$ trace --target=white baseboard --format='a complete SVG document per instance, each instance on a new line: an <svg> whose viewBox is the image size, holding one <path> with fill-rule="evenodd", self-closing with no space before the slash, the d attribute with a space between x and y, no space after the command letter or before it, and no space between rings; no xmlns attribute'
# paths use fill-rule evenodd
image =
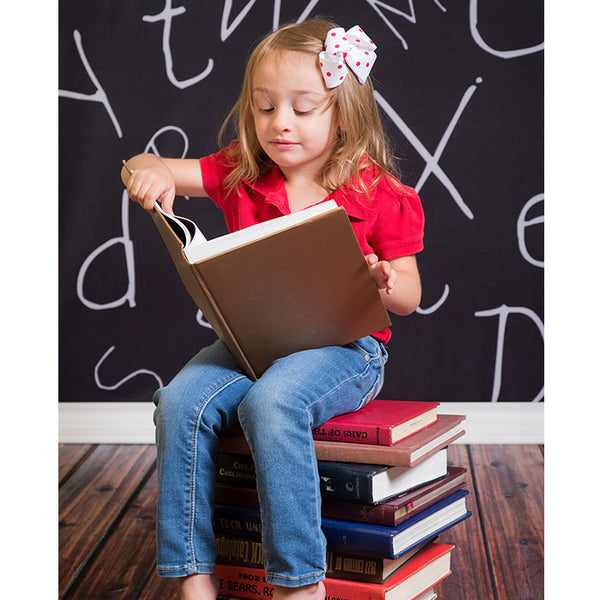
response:
<svg viewBox="0 0 600 600"><path fill-rule="evenodd" d="M154 443L154 427L152 418L154 407L152 403L64 403L59 403L59 443ZM448 402L441 404L438 410L439 414L463 414L467 416L465 427L466 434L457 441L463 444L540 444L544 442L544 403L532 403Z"/></svg>

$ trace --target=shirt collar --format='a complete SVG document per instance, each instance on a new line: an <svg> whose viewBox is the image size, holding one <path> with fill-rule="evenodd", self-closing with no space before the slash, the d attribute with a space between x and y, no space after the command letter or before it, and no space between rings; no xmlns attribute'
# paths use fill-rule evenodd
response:
<svg viewBox="0 0 600 600"><path fill-rule="evenodd" d="M278 208L284 214L289 213L289 205L285 188L283 175L281 171L278 167L274 166L266 172L260 175L256 180L252 181L244 179L243 183L248 187L264 197L266 202L271 204Z"/></svg>
<svg viewBox="0 0 600 600"><path fill-rule="evenodd" d="M245 185L263 196L266 202L278 208L282 214L288 214L290 210L282 172L278 167L274 166L266 172L260 175L255 181L243 180ZM374 209L367 205L368 201L363 195L353 191L352 184L346 183L327 197L335 200L338 206L343 206L349 216L359 220L368 220ZM370 184L373 179L372 169L368 168L363 179L366 185Z"/></svg>

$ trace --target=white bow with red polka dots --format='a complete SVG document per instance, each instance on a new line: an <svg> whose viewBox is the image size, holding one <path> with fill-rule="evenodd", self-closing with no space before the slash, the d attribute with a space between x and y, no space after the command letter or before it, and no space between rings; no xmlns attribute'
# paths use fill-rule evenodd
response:
<svg viewBox="0 0 600 600"><path fill-rule="evenodd" d="M348 72L347 66L355 73L361 83L364 84L377 57L375 52L376 46L373 42L360 27L356 25L347 31L340 27L332 29L327 33L324 49L319 55L321 69L327 88L334 88L341 84Z"/></svg>

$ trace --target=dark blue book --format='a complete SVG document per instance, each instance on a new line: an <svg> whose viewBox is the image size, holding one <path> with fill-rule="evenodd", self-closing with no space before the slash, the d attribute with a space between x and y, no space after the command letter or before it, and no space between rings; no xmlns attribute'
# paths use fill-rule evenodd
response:
<svg viewBox="0 0 600 600"><path fill-rule="evenodd" d="M338 551L380 558L398 558L415 547L468 518L472 514L466 508L466 497L469 492L465 489L460 489L428 507L416 513L411 517L395 527L389 527L363 523L323 518L322 529L326 537L328 550ZM217 504L215 508L214 529L219 532L233 533L256 539L260 539L260 513L258 508Z"/></svg>
<svg viewBox="0 0 600 600"><path fill-rule="evenodd" d="M378 504L396 496L424 485L447 475L447 449L442 449L415 466L411 467L328 461L318 461L321 495L324 500L331 499L347 502L369 504ZM217 453L217 481L243 487L255 487L256 479L253 461L250 455L226 453Z"/></svg>

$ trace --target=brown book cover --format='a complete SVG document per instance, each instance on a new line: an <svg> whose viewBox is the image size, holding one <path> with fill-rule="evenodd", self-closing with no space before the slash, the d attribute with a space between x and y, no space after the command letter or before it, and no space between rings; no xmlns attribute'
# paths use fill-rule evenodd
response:
<svg viewBox="0 0 600 600"><path fill-rule="evenodd" d="M395 466L414 466L464 435L462 422L466 417L462 415L438 415L438 419L435 423L399 442L393 446L384 446L320 440L314 440L316 460L336 461ZM243 434L223 433L219 438L217 448L218 452L246 454L251 453Z"/></svg>
<svg viewBox="0 0 600 600"><path fill-rule="evenodd" d="M152 215L186 289L215 331L236 358L240 366L249 377L256 380L275 359L297 351L330 345L343 345L386 328L390 325L390 319L371 276L345 210L331 201L299 212L307 214L305 220L287 227L286 217L303 218L298 212L260 224L263 230L280 226L284 228L208 257L191 262L186 255L183 238L190 221L183 225L173 221L172 217L155 208ZM242 230L217 239L223 241L239 239ZM204 242L208 249L215 240Z"/></svg>

